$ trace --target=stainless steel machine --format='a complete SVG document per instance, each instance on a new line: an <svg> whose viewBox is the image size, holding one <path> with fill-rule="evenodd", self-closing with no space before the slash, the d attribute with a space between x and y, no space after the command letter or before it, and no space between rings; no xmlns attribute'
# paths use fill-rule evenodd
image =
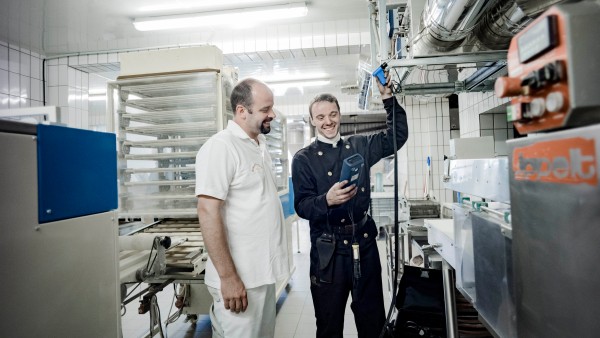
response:
<svg viewBox="0 0 600 338"><path fill-rule="evenodd" d="M508 115L519 132L529 136L508 142L510 153L510 192L512 212L512 249L516 301L517 333L518 337L596 337L600 331L600 287L600 271L593 265L599 254L600 228L600 187L598 183L600 160L600 80L599 45L600 27L597 23L600 12L600 4L594 0L555 6L547 11L513 39L509 51L509 76L496 82L497 95L513 97Z"/></svg>
<svg viewBox="0 0 600 338"><path fill-rule="evenodd" d="M600 165L600 124L587 127L567 130L510 142L509 146L512 154L510 181L513 216L513 252L519 337L594 337L600 330L600 305L598 301L600 297L600 271L594 267L594 261L599 257L600 189L598 182L598 169Z"/></svg>
<svg viewBox="0 0 600 338"><path fill-rule="evenodd" d="M462 333L459 328L452 290L454 286L477 311L478 318L492 333L499 337L515 337L516 329L512 289L512 277L510 203L508 176L508 158L504 156L493 158L467 158L476 157L475 153L466 152L466 158L447 160L444 179L446 187L462 194L461 201L452 204L453 216L451 220L428 221L429 233L429 243L442 255L445 265L444 270L451 269L455 270L455 286L449 273L444 274L447 290L446 295L448 331L448 337L459 337Z"/></svg>
<svg viewBox="0 0 600 338"><path fill-rule="evenodd" d="M117 206L116 153L115 135L51 125L39 125L0 120L0 166L2 193L0 208L0 227L4 239L0 249L2 297L0 332L5 337L120 337L116 211Z"/></svg>

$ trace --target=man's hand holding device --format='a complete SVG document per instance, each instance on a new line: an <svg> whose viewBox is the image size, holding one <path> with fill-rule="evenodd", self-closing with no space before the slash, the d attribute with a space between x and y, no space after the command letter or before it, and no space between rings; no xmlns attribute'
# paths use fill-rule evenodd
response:
<svg viewBox="0 0 600 338"><path fill-rule="evenodd" d="M340 176L340 181L334 184L326 194L327 206L340 205L352 199L357 194L357 183L363 166L364 160L360 154L356 154L347 158L343 161L342 170Z"/></svg>

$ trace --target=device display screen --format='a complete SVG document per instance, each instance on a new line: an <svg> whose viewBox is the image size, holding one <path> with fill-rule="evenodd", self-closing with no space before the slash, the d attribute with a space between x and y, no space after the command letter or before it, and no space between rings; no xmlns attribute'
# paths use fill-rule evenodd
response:
<svg viewBox="0 0 600 338"><path fill-rule="evenodd" d="M524 63L555 47L558 43L557 34L557 18L554 14L546 17L541 21L530 27L517 40L519 62Z"/></svg>
<svg viewBox="0 0 600 338"><path fill-rule="evenodd" d="M343 160L342 170L341 172L339 181L348 181L347 185L356 184L359 178L360 174L364 161L363 157L359 154L355 154Z"/></svg>

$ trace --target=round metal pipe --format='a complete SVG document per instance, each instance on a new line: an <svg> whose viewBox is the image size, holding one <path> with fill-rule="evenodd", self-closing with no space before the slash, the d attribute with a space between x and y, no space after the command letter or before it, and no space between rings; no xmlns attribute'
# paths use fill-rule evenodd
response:
<svg viewBox="0 0 600 338"><path fill-rule="evenodd" d="M443 281L445 304L446 327L447 331L447 338L459 338L456 311L454 287L454 279L452 273L453 269L448 262L444 259L442 259L442 265Z"/></svg>
<svg viewBox="0 0 600 338"><path fill-rule="evenodd" d="M413 48L418 51L418 55L424 55L429 50L443 52L451 50L459 45L465 37L471 33L482 14L489 6L491 2L483 0L429 0L426 5L423 15L421 24L422 28L418 35L414 37Z"/></svg>

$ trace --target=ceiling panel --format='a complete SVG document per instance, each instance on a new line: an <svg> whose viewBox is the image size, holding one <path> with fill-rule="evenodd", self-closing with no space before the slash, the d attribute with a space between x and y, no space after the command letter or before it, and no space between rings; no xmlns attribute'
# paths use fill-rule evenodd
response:
<svg viewBox="0 0 600 338"><path fill-rule="evenodd" d="M93 51L97 49L116 49L124 42L123 48L131 47L130 42L135 42L138 48L158 47L166 44L170 41L176 44L185 40L189 43L213 43L226 39L232 39L248 32L248 29L234 29L232 23L225 22L223 26L207 28L153 32L140 32L135 30L132 23L135 17L193 13L204 7L215 10L216 6L230 8L236 6L253 6L287 2L280 0L222 0L218 1L178 0L166 1L160 0L0 0L0 39L46 55ZM367 19L367 0L312 0L307 2L308 14L305 18L287 19L283 22L274 21L260 27L269 36L275 32L300 33L302 24L342 21L340 29L348 30L347 25L343 20ZM167 4L177 5L180 9L165 9Z"/></svg>
<svg viewBox="0 0 600 338"><path fill-rule="evenodd" d="M309 11L307 17L277 22L242 30L233 29L231 23L218 27L189 30L179 30L155 32L139 32L134 29L132 22L135 17L190 13L200 11L207 6L230 8L237 6L247 7L286 2L281 0L169 0L0 0L0 40L51 57L70 54L108 52L118 51L193 45L210 43L218 46L225 52L225 63L237 66L241 77L252 76L259 78L296 72L329 74L331 88L357 81L356 70L359 59L366 60L370 41L359 40L368 37L368 0L314 0L306 1ZM118 60L109 60L103 64L86 66L84 61L80 68L92 72L118 69ZM98 62L102 62L98 54Z"/></svg>

